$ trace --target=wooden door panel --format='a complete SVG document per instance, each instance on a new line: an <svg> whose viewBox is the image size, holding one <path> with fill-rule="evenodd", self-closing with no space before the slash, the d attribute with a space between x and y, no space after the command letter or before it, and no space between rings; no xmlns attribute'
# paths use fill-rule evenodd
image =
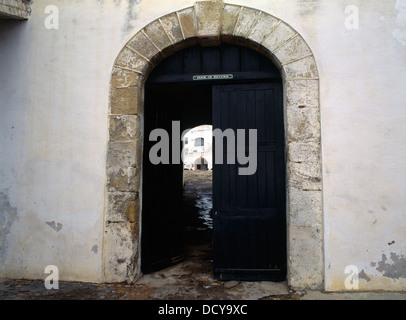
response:
<svg viewBox="0 0 406 320"><path fill-rule="evenodd" d="M142 234L141 250L142 258L141 268L144 273L156 271L179 261L183 256L182 189L182 164L152 164L149 158L149 151L156 142L148 139L150 132L157 128L164 129L170 135L171 151L172 149L172 121L179 120L180 114L179 108L176 108L176 96L172 95L170 91L163 89L150 89L146 91L146 106L144 121L144 135L143 176Z"/></svg>
<svg viewBox="0 0 406 320"><path fill-rule="evenodd" d="M234 132L238 129L257 129L257 171L251 175L239 175L238 170L240 166L237 160L235 164L214 164L213 179L213 210L215 214L213 224L213 266L215 278L246 280L283 280L286 272L286 254L285 181L283 113L281 97L282 93L280 83L261 83L257 84L221 85L213 87L213 129L225 130L231 128ZM225 139L223 145L223 159L225 163L228 154ZM244 144L248 147L248 133Z"/></svg>

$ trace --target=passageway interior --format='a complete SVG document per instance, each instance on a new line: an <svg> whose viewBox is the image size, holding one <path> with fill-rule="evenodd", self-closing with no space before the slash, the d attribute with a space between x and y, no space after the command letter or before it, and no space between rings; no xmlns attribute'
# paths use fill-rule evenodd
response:
<svg viewBox="0 0 406 320"><path fill-rule="evenodd" d="M213 223L212 214L212 170L184 170L183 212L184 218L185 252L186 256L189 254L195 254L194 250L196 246L203 248L207 254L206 259L211 260L211 247Z"/></svg>
<svg viewBox="0 0 406 320"><path fill-rule="evenodd" d="M172 163L164 165L151 165L148 152L144 152L143 167L143 195L142 260L141 264L143 273L150 273L174 264L193 254L190 250L194 246L205 247L203 259L210 260L211 236L211 227L212 185L211 170L183 170L183 163ZM146 87L146 106L144 114L144 131L148 133L157 128L166 130L171 138L174 134L172 121L180 121L180 133L187 129L203 124L211 124L212 101L211 85L195 85L159 84ZM149 141L147 135L144 139L144 150L150 150L158 141ZM173 142L170 138L171 153L173 148ZM181 141L179 140L179 146L181 151Z"/></svg>

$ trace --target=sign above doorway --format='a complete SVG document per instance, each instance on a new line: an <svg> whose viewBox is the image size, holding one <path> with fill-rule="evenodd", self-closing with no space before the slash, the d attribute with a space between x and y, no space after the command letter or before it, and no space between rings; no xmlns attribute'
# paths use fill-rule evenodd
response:
<svg viewBox="0 0 406 320"><path fill-rule="evenodd" d="M193 78L194 81L209 80L219 80L232 79L234 78L233 74L215 74L213 75L194 75Z"/></svg>

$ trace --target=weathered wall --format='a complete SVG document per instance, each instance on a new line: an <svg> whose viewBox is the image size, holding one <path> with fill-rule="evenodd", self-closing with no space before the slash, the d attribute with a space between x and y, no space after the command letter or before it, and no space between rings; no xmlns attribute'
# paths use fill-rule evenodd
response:
<svg viewBox="0 0 406 320"><path fill-rule="evenodd" d="M0 22L0 151L0 277L43 278L45 265L58 265L62 280L103 281L103 246L109 83L114 60L128 40L140 29L152 21L170 12L193 5L192 0L92 1L59 0L59 30L49 30L44 26L46 6L55 4L48 0L35 0L30 20L23 22ZM402 147L406 137L404 126L406 118L404 88L406 81L406 43L405 0L355 0L286 0L235 0L227 2L259 9L278 17L298 31L313 51L319 69L323 164L325 286L327 290L345 290L345 266L356 265L360 272L360 290L406 290L406 219L403 211L406 206L406 149ZM345 9L350 4L359 8L359 29L350 30L345 28Z"/></svg>

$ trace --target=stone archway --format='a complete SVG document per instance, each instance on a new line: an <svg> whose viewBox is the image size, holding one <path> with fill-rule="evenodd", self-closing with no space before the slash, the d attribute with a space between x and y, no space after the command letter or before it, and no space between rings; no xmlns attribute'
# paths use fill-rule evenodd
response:
<svg viewBox="0 0 406 320"><path fill-rule="evenodd" d="M316 62L311 50L301 36L287 24L272 15L258 10L237 5L225 4L220 1L199 1L193 6L160 17L143 28L128 42L117 57L112 72L109 111L109 138L107 156L107 189L103 257L104 282L134 281L140 274L140 224L142 171L143 97L145 80L153 68L168 55L185 47L199 43L203 45L214 45L224 42L251 47L272 59L281 71L283 79L287 164L287 222L288 284L296 288L321 288L324 280L322 203L321 148L319 94L319 80Z"/></svg>

